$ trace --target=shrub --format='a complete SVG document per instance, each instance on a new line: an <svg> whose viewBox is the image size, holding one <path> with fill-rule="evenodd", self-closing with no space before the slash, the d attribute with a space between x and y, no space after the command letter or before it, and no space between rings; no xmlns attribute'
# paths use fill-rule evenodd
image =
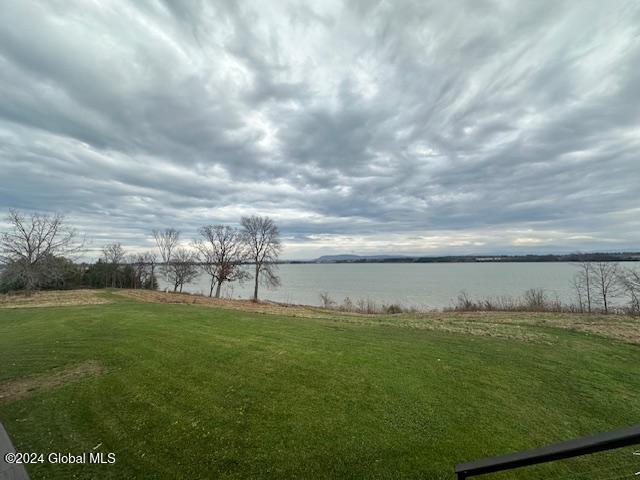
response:
<svg viewBox="0 0 640 480"><path fill-rule="evenodd" d="M323 292L319 294L321 302L323 308L330 309L335 307L336 306L336 302L332 299L331 298L327 292Z"/></svg>
<svg viewBox="0 0 640 480"><path fill-rule="evenodd" d="M400 305L396 304L389 304L391 305L384 306L384 309L385 313L392 314L397 314L402 313L405 311L404 310Z"/></svg>

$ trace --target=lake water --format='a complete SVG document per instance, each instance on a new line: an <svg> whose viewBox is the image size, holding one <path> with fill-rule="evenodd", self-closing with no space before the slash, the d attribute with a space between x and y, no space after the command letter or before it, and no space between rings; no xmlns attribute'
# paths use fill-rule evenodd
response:
<svg viewBox="0 0 640 480"><path fill-rule="evenodd" d="M259 298L280 302L297 304L320 305L320 293L325 292L340 304L347 295L353 300L370 299L378 303L398 303L406 307L413 306L423 308L441 308L451 306L460 292L464 290L473 298L495 297L504 295L521 296L529 288L542 288L551 297L557 296L565 303L575 302L571 281L577 270L574 264L555 262L551 263L481 263L397 264L286 264L278 266L282 284L279 288L271 290L261 286ZM241 285L234 283L223 286L223 296L230 298L250 298L252 293L252 281ZM196 281L184 287L184 291L209 294L209 280L203 276ZM166 288L166 283L161 281L161 289Z"/></svg>

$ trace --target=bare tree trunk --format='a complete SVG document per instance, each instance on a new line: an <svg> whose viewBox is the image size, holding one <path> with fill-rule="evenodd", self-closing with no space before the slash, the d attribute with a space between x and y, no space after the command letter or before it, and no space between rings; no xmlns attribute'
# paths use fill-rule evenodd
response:
<svg viewBox="0 0 640 480"><path fill-rule="evenodd" d="M218 281L216 289L215 298L220 298L221 287L222 285L222 281Z"/></svg>
<svg viewBox="0 0 640 480"><path fill-rule="evenodd" d="M253 301L257 301L258 299L258 294L259 274L259 268L258 264L256 264L255 273L254 292Z"/></svg>
<svg viewBox="0 0 640 480"><path fill-rule="evenodd" d="M573 281L573 285L577 296L579 312L584 314L584 304L582 288L577 277L574 277Z"/></svg>
<svg viewBox="0 0 640 480"><path fill-rule="evenodd" d="M257 263L256 266L256 273L254 277L253 290L253 301L256 302L258 301L258 282L260 278L260 267Z"/></svg>
<svg viewBox="0 0 640 480"><path fill-rule="evenodd" d="M33 275L28 274L25 286L25 290L26 296L30 297L35 289L34 280L32 276Z"/></svg>
<svg viewBox="0 0 640 480"><path fill-rule="evenodd" d="M590 285L590 280L589 273L588 271L585 277L586 283L587 307L588 313L591 313L591 295L590 290L591 286Z"/></svg>
<svg viewBox="0 0 640 480"><path fill-rule="evenodd" d="M213 292L215 281L214 277L212 277L210 285L210 290L209 297L211 297L213 296Z"/></svg>

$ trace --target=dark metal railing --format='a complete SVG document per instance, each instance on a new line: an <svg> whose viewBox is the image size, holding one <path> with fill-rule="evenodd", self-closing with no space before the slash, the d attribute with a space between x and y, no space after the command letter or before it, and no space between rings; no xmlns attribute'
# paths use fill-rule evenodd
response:
<svg viewBox="0 0 640 480"><path fill-rule="evenodd" d="M588 437L579 438L539 448L517 452L507 455L483 459L456 465L455 470L458 480L462 480L475 476L527 466L569 458L632 445L640 444L640 424L630 427L611 431Z"/></svg>

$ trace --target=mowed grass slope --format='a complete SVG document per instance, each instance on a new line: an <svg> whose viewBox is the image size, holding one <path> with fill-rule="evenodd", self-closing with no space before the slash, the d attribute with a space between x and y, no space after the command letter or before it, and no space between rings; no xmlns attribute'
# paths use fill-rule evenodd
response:
<svg viewBox="0 0 640 480"><path fill-rule="evenodd" d="M113 303L97 305L10 309L0 309L0 385L21 379L37 379L75 365L100 365L93 374L17 399L0 399L0 417L19 451L80 453L91 450L116 453L115 465L30 465L27 470L35 478L452 478L453 464L637 423L640 416L640 347L613 339L541 326L518 327L532 333L521 338L498 338L392 325L392 318L378 324L356 324L333 318L298 318L190 305L143 303L105 293ZM503 478L542 478L609 466L602 456L499 476Z"/></svg>

